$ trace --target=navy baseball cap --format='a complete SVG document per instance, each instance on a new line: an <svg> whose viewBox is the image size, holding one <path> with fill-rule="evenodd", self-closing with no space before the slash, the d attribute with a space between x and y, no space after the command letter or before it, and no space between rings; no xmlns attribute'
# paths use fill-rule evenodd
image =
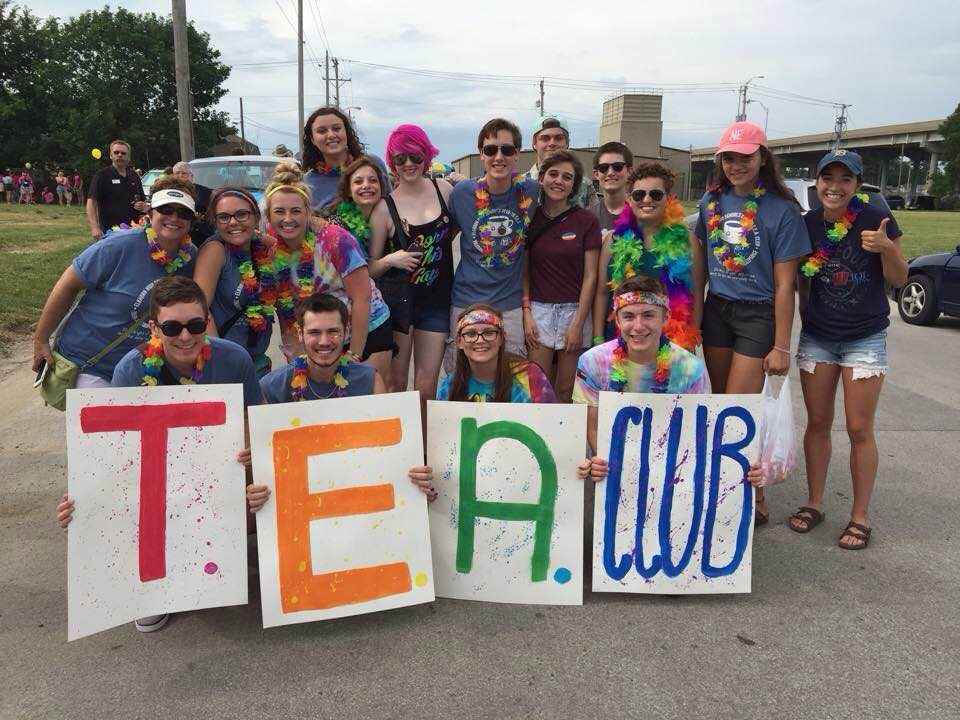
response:
<svg viewBox="0 0 960 720"><path fill-rule="evenodd" d="M817 168L817 176L819 176L828 165L835 163L840 163L850 170L856 176L862 177L863 173L863 162L861 156L857 153L853 151L842 149L838 149L826 154L819 162Z"/></svg>

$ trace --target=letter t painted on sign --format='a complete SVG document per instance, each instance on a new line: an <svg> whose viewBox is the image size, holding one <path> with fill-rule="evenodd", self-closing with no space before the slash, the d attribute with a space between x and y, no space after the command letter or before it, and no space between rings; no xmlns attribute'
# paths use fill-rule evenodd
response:
<svg viewBox="0 0 960 720"><path fill-rule="evenodd" d="M170 428L222 425L226 422L226 404L220 401L127 406L87 406L80 409L80 428L85 433L131 431L140 432L141 458L139 489L139 536L138 540L139 572L141 583L166 577L165 553L166 543L166 476L168 432Z"/></svg>

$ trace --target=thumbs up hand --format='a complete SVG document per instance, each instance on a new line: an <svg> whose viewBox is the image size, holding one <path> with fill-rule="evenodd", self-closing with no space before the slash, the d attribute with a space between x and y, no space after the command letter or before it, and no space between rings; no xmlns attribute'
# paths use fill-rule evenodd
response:
<svg viewBox="0 0 960 720"><path fill-rule="evenodd" d="M884 253L895 246L888 235L887 228L890 218L884 218L876 230L865 230L861 232L862 246L865 251L876 253Z"/></svg>

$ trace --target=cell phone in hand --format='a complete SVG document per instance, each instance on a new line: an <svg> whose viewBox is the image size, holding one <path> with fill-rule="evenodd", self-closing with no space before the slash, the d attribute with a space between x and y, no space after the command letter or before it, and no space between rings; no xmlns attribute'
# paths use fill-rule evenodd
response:
<svg viewBox="0 0 960 720"><path fill-rule="evenodd" d="M42 359L40 365L40 366L36 374L34 385L34 388L40 387L49 371L49 365L45 359Z"/></svg>

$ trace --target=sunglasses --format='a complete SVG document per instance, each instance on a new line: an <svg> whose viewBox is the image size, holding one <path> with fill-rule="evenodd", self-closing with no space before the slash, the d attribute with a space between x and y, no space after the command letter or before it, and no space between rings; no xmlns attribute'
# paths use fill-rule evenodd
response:
<svg viewBox="0 0 960 720"><path fill-rule="evenodd" d="M655 189L648 191L641 189L637 189L630 192L630 197L636 202L641 202L649 195L650 199L655 202L659 202L663 200L666 195L665 191L657 189Z"/></svg>
<svg viewBox="0 0 960 720"><path fill-rule="evenodd" d="M246 223L250 219L253 214L251 210L240 210L232 214L224 213L217 213L214 217L219 224L228 225L231 220L235 220L240 224Z"/></svg>
<svg viewBox="0 0 960 720"><path fill-rule="evenodd" d="M409 161L411 164L419 166L425 161L422 155L410 153L401 153L393 155L393 161L396 166L403 166Z"/></svg>
<svg viewBox="0 0 960 720"><path fill-rule="evenodd" d="M194 213L187 208L176 204L169 204L158 207L152 209L164 216L168 216L175 215L179 218L185 220L194 220Z"/></svg>
<svg viewBox="0 0 960 720"><path fill-rule="evenodd" d="M199 335L204 333L208 322L203 318L195 318L190 320L186 323L182 323L178 321L172 320L159 324L159 328L164 335L168 337L175 337L179 336L184 328L192 335Z"/></svg>
<svg viewBox="0 0 960 720"><path fill-rule="evenodd" d="M500 337L501 331L497 329L487 329L481 332L473 330L468 330L461 333L460 336L463 340L469 343L476 343L481 339L486 342L492 342Z"/></svg>
<svg viewBox="0 0 960 720"><path fill-rule="evenodd" d="M489 144L483 146L481 151L483 155L490 158L494 157L499 153L506 157L511 157L517 154L517 147L511 144L498 145L494 144Z"/></svg>
<svg viewBox="0 0 960 720"><path fill-rule="evenodd" d="M627 167L627 163L623 162L614 162L612 163L601 163L596 166L596 170L601 174L606 174L611 168L614 172L619 173L623 171Z"/></svg>

